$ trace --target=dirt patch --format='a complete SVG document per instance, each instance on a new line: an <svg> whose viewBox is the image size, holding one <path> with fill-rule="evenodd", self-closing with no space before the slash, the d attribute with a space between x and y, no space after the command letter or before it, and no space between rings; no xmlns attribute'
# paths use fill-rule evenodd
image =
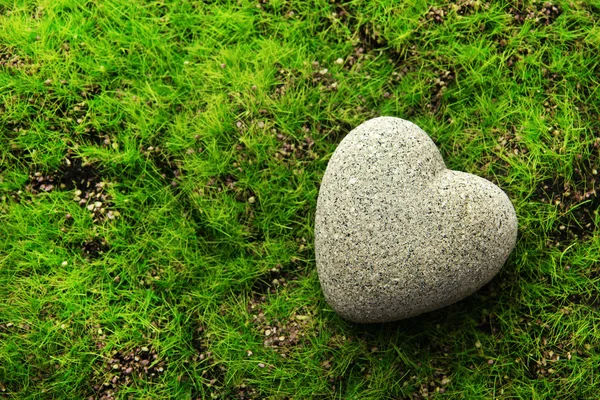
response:
<svg viewBox="0 0 600 400"><path fill-rule="evenodd" d="M82 135L84 139L90 143L99 147L108 148L112 148L117 146L116 141L116 135L112 132L100 130L92 126L84 128L84 131ZM120 124L121 128L124 128L125 124L123 121Z"/></svg>
<svg viewBox="0 0 600 400"><path fill-rule="evenodd" d="M235 398L238 399L242 400L253 399L258 399L263 398L257 389L244 383L237 387L237 393L235 394Z"/></svg>
<svg viewBox="0 0 600 400"><path fill-rule="evenodd" d="M499 152L503 151L507 152L509 156L516 156L520 154L527 154L529 151L523 143L522 128L518 128L515 126L509 126L502 129L494 128L491 131L497 139L497 143L494 149ZM502 165L504 162L499 159L494 160L495 167ZM477 111L473 114L478 117L481 114ZM501 168L500 170L505 171Z"/></svg>
<svg viewBox="0 0 600 400"><path fill-rule="evenodd" d="M29 57L18 54L14 48L6 47L0 45L0 69L6 69L9 71L23 71L30 75L37 72L37 68L34 68L33 62Z"/></svg>
<svg viewBox="0 0 600 400"><path fill-rule="evenodd" d="M83 242L80 246L83 252L84 257L87 259L96 259L102 256L110 248L105 238L93 238L95 239L90 239Z"/></svg>
<svg viewBox="0 0 600 400"><path fill-rule="evenodd" d="M489 3L482 4L480 1L470 0L459 0L442 6L431 6L424 17L421 21L423 23L443 24L449 16L453 13L457 15L464 16L473 14L481 8L489 8Z"/></svg>
<svg viewBox="0 0 600 400"><path fill-rule="evenodd" d="M61 164L61 167L56 171L47 174L37 171L30 174L26 190L33 194L37 194L41 192L51 192L54 190L70 190L77 189L82 191L87 190L101 183L98 170L91 164L87 163L80 158L74 156L72 151L69 149L67 155Z"/></svg>
<svg viewBox="0 0 600 400"><path fill-rule="evenodd" d="M369 53L373 51L384 50L390 50L390 46L387 40L383 36L377 26L372 25L368 24L364 24L358 27L358 34L360 41L360 47L357 47L363 49L362 53L364 54L365 52ZM357 48L355 46L355 51Z"/></svg>
<svg viewBox="0 0 600 400"><path fill-rule="evenodd" d="M580 2L582 3L577 3L577 6L582 7L582 9L586 11L585 12L586 17L590 18L592 22L597 22L600 15L600 5L593 4L590 2Z"/></svg>
<svg viewBox="0 0 600 400"><path fill-rule="evenodd" d="M12 393L16 393L16 391L10 389L10 385L0 382L0 396L4 397L6 396L7 398L11 396Z"/></svg>
<svg viewBox="0 0 600 400"><path fill-rule="evenodd" d="M285 358L289 356L290 351L302 347L304 338L308 335L308 329L311 324L312 318L309 313L300 311L292 313L289 317L281 321L276 318L271 320L266 317L261 306L266 302L266 296L254 295L250 301L247 310L251 318L251 322L253 329L259 337L263 337L263 346L277 353ZM252 351L248 350L246 355L251 358L253 355Z"/></svg>
<svg viewBox="0 0 600 400"><path fill-rule="evenodd" d="M514 22L520 25L524 24L527 21L532 21L536 24L541 25L550 25L562 14L562 10L559 5L548 1L541 3L534 3L526 6L520 1L516 1L514 5L508 9L508 13L511 15Z"/></svg>
<svg viewBox="0 0 600 400"><path fill-rule="evenodd" d="M436 394L444 394L446 391L446 387L451 381L443 372L437 371L431 377L426 380L429 382L420 384L418 388L418 391L413 393L411 399L422 399L437 398Z"/></svg>
<svg viewBox="0 0 600 400"><path fill-rule="evenodd" d="M406 59L406 52L400 52L396 50L382 34L380 26L369 22L365 23L355 16L358 12L352 4L347 3L345 4L336 4L333 16L337 23L340 23L346 26L358 40L353 41L353 52L344 59L335 60L337 64L343 64L345 70L349 70L360 71L363 61L373 59L377 56L375 52L384 52L389 57L391 64L398 65Z"/></svg>
<svg viewBox="0 0 600 400"><path fill-rule="evenodd" d="M93 339L95 344L95 348L98 350L103 350L106 346L106 340L107 336L105 331L102 329L100 325L96 324L88 328L90 329L90 333Z"/></svg>
<svg viewBox="0 0 600 400"><path fill-rule="evenodd" d="M362 46L356 46L351 54L346 57L346 60L342 60L343 65L345 69L349 71L353 70L357 72L361 70L363 62L369 58L366 48Z"/></svg>
<svg viewBox="0 0 600 400"><path fill-rule="evenodd" d="M296 140L281 133L276 133L276 138L281 144L274 156L277 159L286 163L301 161L312 161L319 157L312 149L315 143L313 139L309 134L309 127L303 127L304 136L302 140Z"/></svg>
<svg viewBox="0 0 600 400"><path fill-rule="evenodd" d="M73 200L90 211L94 222L99 223L117 218L119 215L118 211L112 209L113 205L111 196L106 191L108 183L104 182L99 171L95 165L86 162L82 159L74 155L71 149L69 149L66 156L58 170L48 173L37 171L30 173L28 182L26 184L25 191L33 195L37 195L43 192L49 193L56 190L63 191L74 190L73 195Z"/></svg>
<svg viewBox="0 0 600 400"><path fill-rule="evenodd" d="M160 268L152 268L147 271L145 275L140 279L139 283L140 287L151 289L154 291L160 290L160 283L161 277L164 273L164 269Z"/></svg>
<svg viewBox="0 0 600 400"><path fill-rule="evenodd" d="M600 167L598 160L595 156L586 163L581 163L574 170L574 174L571 180L567 181L563 176L543 181L536 190L536 195L539 201L556 206L559 215L549 235L549 246L565 247L574 240L584 241L592 237L596 229L595 222L600 204L600 199L597 195L600 178L598 174ZM600 145L600 139L594 145Z"/></svg>
<svg viewBox="0 0 600 400"><path fill-rule="evenodd" d="M515 74L515 71L519 63L523 61L531 52L531 50L526 48L519 48L516 52L512 54L506 59L505 64L509 71L510 75L516 79L519 83L521 80L520 74ZM501 44L500 49L503 53L505 50ZM499 43L503 43L502 39Z"/></svg>
<svg viewBox="0 0 600 400"><path fill-rule="evenodd" d="M289 1L278 2L276 6L272 5L274 4L268 0L258 0L256 7L261 10L267 13L274 15L279 15L284 16L287 18L291 18L295 16L296 12L292 9L293 2Z"/></svg>
<svg viewBox="0 0 600 400"><path fill-rule="evenodd" d="M360 72L364 62L375 59L378 55L377 53L384 53L388 57L388 61L397 68L410 68L414 66L406 61L411 56L416 55L415 49L416 45L408 45L403 49L399 50L393 47L383 35L378 27L370 23L359 25L359 21L352 17L348 17L345 23L350 30L357 31L358 41L353 44L353 52L344 59L336 60L336 62L343 65L344 69L349 71Z"/></svg>
<svg viewBox="0 0 600 400"><path fill-rule="evenodd" d="M102 93L103 89L99 84L91 83L86 85L85 85L81 91L79 93L80 96L86 99L91 99L97 96L98 96ZM64 81L61 81L62 84L66 84L68 82Z"/></svg>
<svg viewBox="0 0 600 400"><path fill-rule="evenodd" d="M290 271L284 269L281 264L278 264L262 276L255 281L251 291L256 294L255 296L263 297L267 293L275 294L279 288L287 286L294 278Z"/></svg>
<svg viewBox="0 0 600 400"><path fill-rule="evenodd" d="M4 322L0 324L0 335L5 336L3 335L10 334L22 334L27 332L31 330L31 326L26 323L17 323L17 324L10 322Z"/></svg>
<svg viewBox="0 0 600 400"><path fill-rule="evenodd" d="M571 372L568 367L569 363L564 363L570 361L575 357L585 357L588 349L578 349L568 343L559 342L551 344L546 336L542 336L540 344L539 354L531 357L524 361L519 358L515 361L523 362L526 368L529 378L534 380L541 379L566 378Z"/></svg>
<svg viewBox="0 0 600 400"><path fill-rule="evenodd" d="M161 147L157 145L158 146L143 146L139 148L142 154L155 165L158 172L163 180L172 187L176 189L179 185L179 182L182 176L181 162L177 161L171 156L163 152Z"/></svg>
<svg viewBox="0 0 600 400"><path fill-rule="evenodd" d="M92 379L93 382L92 387L94 394L87 399L111 400L117 398L117 393L122 387L131 385L134 380L140 380L149 381L157 379L163 374L167 367L168 359L160 360L158 355L151 345L132 348L134 349L113 350L108 357L99 360L101 372Z"/></svg>
<svg viewBox="0 0 600 400"><path fill-rule="evenodd" d="M450 85L455 81L456 77L456 72L451 69L450 70L438 71L436 73L437 77L433 79L431 83L433 84L430 94L430 99L429 103L427 107L430 112L434 114L438 112L442 105L443 100L442 99L443 95Z"/></svg>
<svg viewBox="0 0 600 400"><path fill-rule="evenodd" d="M593 290L595 291L591 293L577 294L570 295L568 299L570 303L584 305L596 310L600 308L600 294L597 290ZM594 275L598 273L597 266L596 269L592 268L590 275Z"/></svg>
<svg viewBox="0 0 600 400"><path fill-rule="evenodd" d="M101 258L110 248L109 244L105 238L97 237L91 238L82 241L64 243L66 247L81 255L84 259L89 261ZM66 215L66 226L60 229L64 232L68 232L68 227L72 226L72 218L70 214Z"/></svg>
<svg viewBox="0 0 600 400"><path fill-rule="evenodd" d="M271 98L275 100L280 99L286 94L288 90L292 87L299 81L301 77L301 72L295 69L286 69L280 64L276 64L277 71L275 75L275 79L276 83L270 95Z"/></svg>
<svg viewBox="0 0 600 400"><path fill-rule="evenodd" d="M218 192L224 192L222 191L232 190L234 191L237 187L237 178L230 174L219 176L212 177L207 181L206 187L211 188Z"/></svg>
<svg viewBox="0 0 600 400"><path fill-rule="evenodd" d="M338 82L333 78L332 74L328 68L322 67L318 61L313 61L312 66L313 71L310 80L310 84L314 87L318 87L320 90L325 92L330 91L337 91Z"/></svg>
<svg viewBox="0 0 600 400"><path fill-rule="evenodd" d="M542 68L542 76L545 78L546 82L545 86L548 90L549 88L553 88L559 83L564 80L564 77L562 73L558 72L551 71L546 68Z"/></svg>
<svg viewBox="0 0 600 400"><path fill-rule="evenodd" d="M195 351L195 353L189 362L201 365L202 369L201 376L203 380L203 384L208 387L213 394L218 394L223 386L226 370L224 366L217 363L212 352L208 350L210 347L210 341L206 333L206 328L200 323L195 323L192 328L191 337L191 344ZM193 393L191 398L198 399L203 398L201 393Z"/></svg>

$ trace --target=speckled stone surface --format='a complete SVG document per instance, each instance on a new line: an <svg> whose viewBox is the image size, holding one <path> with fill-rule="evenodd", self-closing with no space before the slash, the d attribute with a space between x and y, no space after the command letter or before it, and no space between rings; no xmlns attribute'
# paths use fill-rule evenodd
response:
<svg viewBox="0 0 600 400"><path fill-rule="evenodd" d="M348 320L365 323L400 320L449 305L473 293L490 281L503 265L516 243L517 231L517 217L511 202L502 190L490 182L474 175L447 169L436 146L425 132L409 121L391 117L381 117L367 121L353 130L343 139L330 160L320 188L316 215L315 234L316 263L321 284L327 301L335 311Z"/></svg>

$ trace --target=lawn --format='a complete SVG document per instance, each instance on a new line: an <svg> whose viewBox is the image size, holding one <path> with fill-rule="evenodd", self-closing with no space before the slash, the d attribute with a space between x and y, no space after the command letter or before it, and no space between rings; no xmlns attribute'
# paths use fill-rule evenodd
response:
<svg viewBox="0 0 600 400"><path fill-rule="evenodd" d="M423 2L310 0L199 1L185 0L0 0L0 399L204 399L420 399L424 398L509 399L593 399L600 394L600 243L597 188L600 184L600 1L487 1ZM432 136L449 167L488 178L507 192L519 216L519 243L498 276L474 295L444 309L396 323L361 325L341 320L324 301L315 267L313 238L315 208L321 178L337 144L356 125L381 114L412 120Z"/></svg>

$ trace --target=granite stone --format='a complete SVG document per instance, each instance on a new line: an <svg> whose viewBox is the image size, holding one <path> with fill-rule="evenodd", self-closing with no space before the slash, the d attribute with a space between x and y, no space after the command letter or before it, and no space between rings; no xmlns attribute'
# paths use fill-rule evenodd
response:
<svg viewBox="0 0 600 400"><path fill-rule="evenodd" d="M328 303L342 318L361 323L385 322L408 318L452 304L475 292L493 278L505 262L515 245L517 236L517 218L514 208L506 194L494 184L475 175L447 169L435 144L423 130L409 121L392 117L379 117L365 122L350 132L342 141L329 161L319 192L315 225L315 247L317 268L322 289Z"/></svg>

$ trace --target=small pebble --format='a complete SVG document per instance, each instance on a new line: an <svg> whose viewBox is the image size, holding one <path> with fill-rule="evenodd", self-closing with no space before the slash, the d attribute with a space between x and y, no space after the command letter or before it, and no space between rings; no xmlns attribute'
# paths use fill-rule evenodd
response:
<svg viewBox="0 0 600 400"><path fill-rule="evenodd" d="M65 267L69 264L68 263L67 261L63 261L61 264L62 267Z"/></svg>
<svg viewBox="0 0 600 400"><path fill-rule="evenodd" d="M342 58L338 58L335 62L336 64L340 65L344 64L344 60Z"/></svg>

